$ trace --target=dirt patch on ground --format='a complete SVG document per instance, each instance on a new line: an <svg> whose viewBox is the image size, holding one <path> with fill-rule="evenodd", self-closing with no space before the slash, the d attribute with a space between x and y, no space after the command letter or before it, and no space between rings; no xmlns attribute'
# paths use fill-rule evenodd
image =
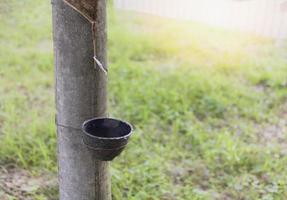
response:
<svg viewBox="0 0 287 200"><path fill-rule="evenodd" d="M262 144L269 145L279 145L285 149L287 155L287 102L285 102L279 109L278 118L278 122L274 124L267 124L269 123L255 125L255 127L257 131L257 135L259 140Z"/></svg>
<svg viewBox="0 0 287 200"><path fill-rule="evenodd" d="M41 192L42 192L48 188L56 187L57 185L57 180L54 174L42 174L38 176L33 176L32 174L25 170L17 168L7 168L9 169L2 168L0 171L0 199L3 200L17 199L18 200L33 200L35 196Z"/></svg>

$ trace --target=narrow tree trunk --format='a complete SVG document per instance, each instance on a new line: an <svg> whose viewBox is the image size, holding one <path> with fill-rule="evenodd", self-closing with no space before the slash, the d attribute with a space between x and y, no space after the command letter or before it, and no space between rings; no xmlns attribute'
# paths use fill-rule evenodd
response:
<svg viewBox="0 0 287 200"><path fill-rule="evenodd" d="M102 162L94 159L93 153L86 148L82 141L81 132L81 124L88 118L106 116L107 99L106 90L107 77L99 67L95 67L93 59L94 54L92 28L92 24L85 18L61 0L52 0L53 14L53 29L54 41L55 63L56 85L57 130L58 136L58 156L59 170L60 200L111 200L110 183L110 178L108 170L108 162ZM97 18L95 24L96 29L95 34L95 52L99 61L106 67L106 5L105 0L95 0L97 7Z"/></svg>

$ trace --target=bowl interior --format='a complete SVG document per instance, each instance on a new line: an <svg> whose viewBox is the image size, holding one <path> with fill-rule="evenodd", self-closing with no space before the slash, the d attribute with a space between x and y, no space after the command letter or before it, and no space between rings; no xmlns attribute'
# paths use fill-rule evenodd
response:
<svg viewBox="0 0 287 200"><path fill-rule="evenodd" d="M84 124L83 128L85 132L89 134L97 137L108 138L115 138L122 137L127 135L131 132L132 128L129 124L120 120L113 119L109 118L102 118L98 119L93 119L86 122Z"/></svg>

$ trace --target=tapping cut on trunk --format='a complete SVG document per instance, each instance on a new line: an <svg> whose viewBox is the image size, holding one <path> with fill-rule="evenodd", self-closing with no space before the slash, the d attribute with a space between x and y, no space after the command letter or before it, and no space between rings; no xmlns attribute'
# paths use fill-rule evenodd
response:
<svg viewBox="0 0 287 200"><path fill-rule="evenodd" d="M104 1L92 0L63 0L66 4L75 10L83 16L91 23L91 27L94 50L94 57L91 59L94 59L95 65L96 66L100 68L107 76L107 74L108 70L106 65L105 67L104 65L97 56L96 47L97 46L96 41L98 29L98 27L102 27L101 26L98 15L101 15L101 9L102 11L104 7L105 9L105 3L102 2Z"/></svg>
<svg viewBox="0 0 287 200"><path fill-rule="evenodd" d="M74 9L81 14L91 22L94 22L96 19L97 5L97 1L95 0L62 0Z"/></svg>

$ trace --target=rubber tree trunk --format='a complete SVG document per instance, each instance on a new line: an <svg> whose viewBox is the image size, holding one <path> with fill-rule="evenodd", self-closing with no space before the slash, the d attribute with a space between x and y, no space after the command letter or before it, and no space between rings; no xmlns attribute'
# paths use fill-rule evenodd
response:
<svg viewBox="0 0 287 200"><path fill-rule="evenodd" d="M95 66L93 58L94 52L91 27L91 23L85 18L61 0L52 0L53 24L56 84L56 107L57 111L56 122L57 126L58 148L59 179L60 191L60 200L111 200L111 194L110 177L108 169L108 162L97 161L92 154L82 142L81 131L81 125L84 120L94 117L101 117L106 115L107 99L106 91L107 77L100 68ZM96 45L95 52L99 61L106 67L106 4L105 0L95 0L97 7L97 14L95 40Z"/></svg>

